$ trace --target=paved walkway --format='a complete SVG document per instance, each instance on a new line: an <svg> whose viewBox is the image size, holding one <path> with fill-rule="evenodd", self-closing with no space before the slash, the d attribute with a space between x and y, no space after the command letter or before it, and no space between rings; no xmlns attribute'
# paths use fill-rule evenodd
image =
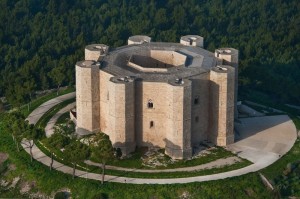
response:
<svg viewBox="0 0 300 199"><path fill-rule="evenodd" d="M44 114L50 109L56 105L64 101L75 97L77 93L73 92L71 93L57 97L46 102L41 105L30 114L30 115L25 119L29 121L29 124L36 124L38 121L42 116Z"/></svg>
<svg viewBox="0 0 300 199"><path fill-rule="evenodd" d="M254 162L252 165L239 169L227 172L210 175L183 178L161 179L130 178L106 175L105 177L105 181L122 183L143 184L164 184L183 183L198 182L216 180L243 175L251 172L255 172L268 166L276 161L292 147L296 139L297 132L295 126L288 116L272 116L268 117L250 118L241 119L241 124L237 127L239 133L237 142L227 147L229 149L237 153L239 156ZM49 166L51 159L40 151L35 145L33 148L33 155L36 160L48 166ZM101 174L89 173L80 170L76 170L76 175L80 177L97 180L101 180ZM72 168L64 165L63 165L55 160L53 165L56 170L61 171L68 174L72 174ZM34 125L44 113L42 111L38 111L35 113L30 115L27 119ZM54 106L47 106L47 109L43 103L42 108L37 108L37 110L41 110L45 112ZM21 143L25 150L29 153L29 149L26 144Z"/></svg>
<svg viewBox="0 0 300 199"><path fill-rule="evenodd" d="M74 103L72 103L68 105L62 109L60 110L50 119L45 128L46 137L50 137L54 132L54 127L56 122L59 118L60 116L69 111L70 111L70 109L74 108L74 107L76 103L75 101Z"/></svg>
<svg viewBox="0 0 300 199"><path fill-rule="evenodd" d="M188 171L186 172L197 171L207 169L218 168L223 167L227 165L231 165L237 162L239 162L242 160L241 159L235 156L226 158L220 159L218 159L214 161L208 163L190 167L186 167L170 169L146 169L128 168L120 167L108 165L106 165L106 169L124 171L130 172L147 173L158 173L177 172L181 172ZM96 163L89 160L88 160L84 162L87 163L85 164L101 167L102 164Z"/></svg>

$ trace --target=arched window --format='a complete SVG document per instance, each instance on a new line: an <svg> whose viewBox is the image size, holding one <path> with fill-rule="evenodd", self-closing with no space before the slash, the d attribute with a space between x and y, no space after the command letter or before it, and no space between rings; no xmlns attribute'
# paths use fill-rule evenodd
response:
<svg viewBox="0 0 300 199"><path fill-rule="evenodd" d="M153 104L152 100L149 100L148 103L147 107L149 108L153 108Z"/></svg>

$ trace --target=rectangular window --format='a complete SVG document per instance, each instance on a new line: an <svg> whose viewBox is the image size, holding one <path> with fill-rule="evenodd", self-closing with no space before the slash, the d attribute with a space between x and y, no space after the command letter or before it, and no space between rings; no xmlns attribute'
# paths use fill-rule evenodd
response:
<svg viewBox="0 0 300 199"><path fill-rule="evenodd" d="M194 103L195 105L199 103L199 97L197 95L194 99Z"/></svg>
<svg viewBox="0 0 300 199"><path fill-rule="evenodd" d="M154 127L154 122L152 121L150 121L150 128Z"/></svg>
<svg viewBox="0 0 300 199"><path fill-rule="evenodd" d="M197 115L195 118L195 122L198 123L199 121L199 117Z"/></svg>

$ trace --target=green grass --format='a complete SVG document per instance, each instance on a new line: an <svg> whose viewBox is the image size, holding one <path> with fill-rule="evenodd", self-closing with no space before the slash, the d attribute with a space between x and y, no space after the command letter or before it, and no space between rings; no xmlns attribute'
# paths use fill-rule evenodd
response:
<svg viewBox="0 0 300 199"><path fill-rule="evenodd" d="M73 87L71 87L64 90L59 91L59 92L58 96L56 92L53 92L51 93L38 98L32 101L29 110L27 105L25 105L22 107L21 107L19 111L26 117L34 110L38 107L45 102L46 102L52 99L62 95L70 93L75 91L75 88Z"/></svg>
<svg viewBox="0 0 300 199"><path fill-rule="evenodd" d="M107 174L119 176L135 177L140 178L161 178L186 177L198 175L205 175L218 173L241 168L250 165L251 163L245 160L241 160L243 161L238 163L220 168L190 172L151 173L147 173L129 172L114 170L107 170ZM195 159L189 160L182 160L178 161L173 164L169 164L167 168L171 168L188 167L204 164L221 158L225 158L235 156L232 153L220 147L216 147L215 149L211 150L211 154L199 157ZM135 153L134 153L132 157L127 159L108 162L108 164L113 165L124 167L135 168L148 168L142 165L141 157L146 152L142 148ZM41 128L45 128L48 122L60 109L64 107L68 104L74 101L74 99L69 99L53 107L46 112L35 125ZM61 160L64 159L64 154L59 150L56 150L52 152L54 152L57 156L56 160L68 166L72 167L71 163ZM93 166L87 166L83 163L78 165L88 168L90 172L101 173L101 168ZM51 153L39 143L35 143L43 152L49 156ZM156 169L163 168L167 167L159 167ZM85 170L79 167L78 169ZM170 157L165 156L166 159Z"/></svg>
<svg viewBox="0 0 300 199"><path fill-rule="evenodd" d="M58 118L58 121L57 119L56 124L63 124L67 122L69 119L70 121L70 114L71 113L67 112L63 114Z"/></svg>
<svg viewBox="0 0 300 199"><path fill-rule="evenodd" d="M262 173L268 177L269 179L273 179L278 176L278 173L284 170L286 167L288 163L292 163L298 161L296 160L300 160L300 140L298 139L295 143L291 150L286 154L283 156L275 163L262 170Z"/></svg>
<svg viewBox="0 0 300 199"><path fill-rule="evenodd" d="M158 166L154 169L167 169L176 168L187 167L196 166L202 164L203 164L214 161L221 158L226 158L235 156L234 154L229 151L226 150L221 147L217 147L211 150L210 149L211 154L205 155L194 159L188 160L178 160L172 164L168 164L167 167L163 166ZM131 157L120 160L115 159L115 160L108 162L109 165L118 166L126 168L131 168L148 169L152 169L152 168L142 165L142 162L141 157L143 156L147 149L143 148L138 148L136 152L135 151ZM164 159L168 160L171 158L166 155L165 155Z"/></svg>
<svg viewBox="0 0 300 199"><path fill-rule="evenodd" d="M173 178L177 177L179 178L186 177L190 177L203 175L207 175L225 172L242 168L250 165L252 163L246 160L242 160L241 162L238 162L234 164L225 166L220 168L216 168L196 171L188 172L171 172L149 173L144 173L131 171L129 172L125 171L113 170L106 170L106 174L111 175L126 177L145 178ZM79 163L81 167L77 167L77 169L85 171L87 171L95 173L102 173L102 169L100 167L89 165L84 164L86 163ZM62 163L70 167L74 166L70 163L71 162L64 161L64 157L63 153L59 150L55 150L53 151L57 157L54 157L55 160ZM50 156L51 152L42 145L40 143L36 143L36 144L40 150L48 156ZM82 167L89 169L87 170L83 169Z"/></svg>
<svg viewBox="0 0 300 199"><path fill-rule="evenodd" d="M36 181L36 186L35 191L39 191L48 195L63 188L68 188L71 190L73 198L91 198L97 194L103 193L110 198L118 199L143 198L156 198L160 199L167 198L179 198L184 192L188 192L192 198L274 198L272 194L266 189L259 178L258 174L253 173L238 177L216 181L184 184L164 185L150 185L144 184L140 185L109 183L101 185L99 181L76 178L73 181L71 175L67 175L57 171L49 171L48 167L34 160L32 164L30 161L30 156L23 149L19 154L16 150L10 135L2 130L0 125L0 151L8 153L10 162L16 166L16 170L10 172L4 179L11 179L16 176L22 176L22 179L26 181ZM1 197L20 197L19 190L15 189L5 193L0 190Z"/></svg>

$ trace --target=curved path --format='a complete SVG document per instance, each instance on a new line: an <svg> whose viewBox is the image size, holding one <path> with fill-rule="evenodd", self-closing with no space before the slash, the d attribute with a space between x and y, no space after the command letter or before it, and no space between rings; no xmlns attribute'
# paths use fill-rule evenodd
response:
<svg viewBox="0 0 300 199"><path fill-rule="evenodd" d="M50 109L56 105L62 102L75 97L76 95L76 93L74 92L67 94L60 96L59 96L44 103L34 110L26 119L28 122L29 120L29 124L36 124L38 121L42 116L44 114Z"/></svg>
<svg viewBox="0 0 300 199"><path fill-rule="evenodd" d="M288 116L284 115L276 116L253 118L242 119L241 125L237 127L239 133L237 142L227 147L238 155L255 163L251 165L240 169L227 172L210 175L182 178L160 179L131 178L105 175L105 181L124 183L141 184L164 184L183 183L198 182L223 179L230 177L238 176L257 171L266 167L278 160L281 156L290 150L296 139L296 129L293 123ZM34 145L33 152L34 159L48 166L50 163L51 159L42 152ZM80 177L97 180L101 180L101 175L99 174L85 172L80 170L76 170L76 175ZM72 174L72 168L55 161L53 165L56 170L61 171L68 174ZM39 114L33 113L27 118L32 124L35 124L43 114L43 112L39 110ZM50 108L44 108L47 102L41 105L44 113L54 106L46 106ZM61 100L61 98L73 98L65 95L54 99L55 100ZM23 142L22 145L29 154L29 149ZM40 109L39 106L36 110Z"/></svg>
<svg viewBox="0 0 300 199"><path fill-rule="evenodd" d="M70 104L60 110L50 119L45 128L46 137L50 137L54 132L54 127L56 122L59 118L60 116L69 111L76 105L76 102L74 102Z"/></svg>

